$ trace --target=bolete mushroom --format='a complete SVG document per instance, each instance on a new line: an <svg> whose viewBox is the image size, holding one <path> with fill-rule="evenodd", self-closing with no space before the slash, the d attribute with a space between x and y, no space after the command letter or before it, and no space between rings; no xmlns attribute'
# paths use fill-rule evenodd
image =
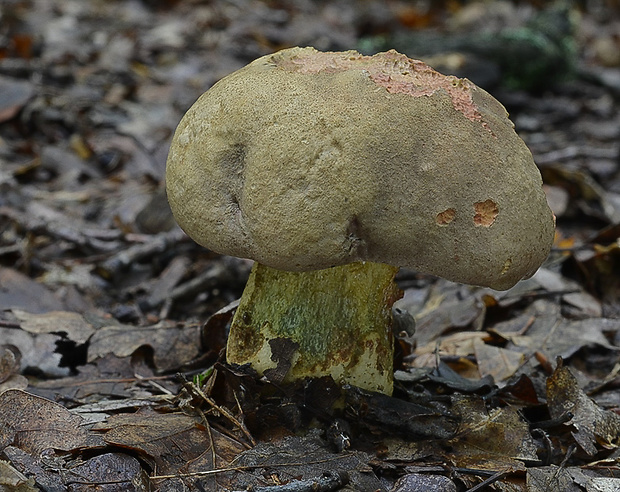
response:
<svg viewBox="0 0 620 492"><path fill-rule="evenodd" d="M231 363L251 363L253 367L283 381L330 374L336 381L390 394L392 389L391 305L400 295L392 279L401 265L458 282L507 289L536 270L549 253L554 234L554 220L543 193L541 176L527 147L517 135L503 105L468 80L440 74L427 65L392 51L365 57L355 51L322 53L312 48L291 48L260 58L216 83L191 107L178 126L169 153L166 176L168 198L178 224L197 242L216 252L256 260L231 327L226 356Z"/></svg>

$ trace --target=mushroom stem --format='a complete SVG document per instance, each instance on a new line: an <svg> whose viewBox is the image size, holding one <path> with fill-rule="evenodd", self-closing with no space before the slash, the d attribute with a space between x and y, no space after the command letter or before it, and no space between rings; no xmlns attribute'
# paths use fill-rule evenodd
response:
<svg viewBox="0 0 620 492"><path fill-rule="evenodd" d="M368 390L391 394L393 385L393 369L392 304L403 295L393 281L398 268L383 263L359 262L342 266L306 272L291 272L277 270L258 263L254 265L231 326L227 349L227 362L238 364L250 363L255 370L278 382L288 382L309 377L331 376L337 383L354 385Z"/></svg>

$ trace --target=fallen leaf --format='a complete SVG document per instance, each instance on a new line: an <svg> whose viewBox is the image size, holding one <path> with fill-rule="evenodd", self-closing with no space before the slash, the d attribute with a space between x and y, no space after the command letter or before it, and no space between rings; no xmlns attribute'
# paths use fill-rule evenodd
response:
<svg viewBox="0 0 620 492"><path fill-rule="evenodd" d="M569 467L568 470L575 483L587 491L602 492L614 492L620 490L620 480L616 469L616 477L607 476L606 470L591 470L574 467Z"/></svg>
<svg viewBox="0 0 620 492"><path fill-rule="evenodd" d="M242 445L213 428L207 429L208 424L200 419L179 413L169 414L156 413L146 408L133 414L122 414L110 416L106 421L95 425L94 429L104 433L103 438L110 445L117 446L137 452L156 467L157 475L164 476L194 472L208 472L216 468L225 468L230 465L231 461L245 449ZM161 480L167 480L163 478L158 481L159 487L163 486ZM213 456L217 458L213 464Z"/></svg>
<svg viewBox="0 0 620 492"><path fill-rule="evenodd" d="M527 469L527 482L528 492L545 492L552 491L575 492L581 492L584 490L575 484L572 477L566 468L551 465L546 467L538 467Z"/></svg>
<svg viewBox="0 0 620 492"><path fill-rule="evenodd" d="M434 288L421 312L414 315L416 327L415 332L415 338L418 344L423 346L433 341L450 329L458 328L463 329L469 326L476 326L484 315L484 304L471 294L471 288L450 283L446 281L440 281Z"/></svg>
<svg viewBox="0 0 620 492"><path fill-rule="evenodd" d="M19 492L36 492L40 490L39 488L35 486L35 480L31 477L27 477L22 473L17 470L6 461L0 460L0 490L4 491Z"/></svg>
<svg viewBox="0 0 620 492"><path fill-rule="evenodd" d="M196 325L180 326L174 323L166 322L161 322L155 325L143 327L115 324L101 328L91 337L88 353L88 362L92 361L107 354L112 353L119 357L126 357L132 354L141 346L149 346L153 348L153 358L157 369L163 371L175 369L192 360L200 354L200 327Z"/></svg>
<svg viewBox="0 0 620 492"><path fill-rule="evenodd" d="M97 490L107 491L136 490L137 485L144 481L142 476L143 472L140 462L135 457L121 453L106 453L87 460L81 463L71 467L69 477L66 473L65 485L70 487L72 491L78 492L92 490L95 486ZM75 484L75 476L79 477L79 484ZM142 486L148 485L143 482Z"/></svg>
<svg viewBox="0 0 620 492"><path fill-rule="evenodd" d="M452 411L461 417L461 424L455 437L446 442L452 450L445 455L458 467L492 470L526 470L523 462L538 461L536 444L530 434L529 425L520 415L517 410L511 407L495 408L488 409L483 400L466 397L454 398Z"/></svg>
<svg viewBox="0 0 620 492"><path fill-rule="evenodd" d="M428 491L433 490L447 492L456 492L457 488L454 482L447 477L440 475L429 475L418 473L416 474L409 474L405 475L398 480L391 492L405 492Z"/></svg>
<svg viewBox="0 0 620 492"><path fill-rule="evenodd" d="M79 344L84 344L91 336L96 331L94 326L88 322L83 316L75 312L61 311L53 311L43 314L34 314L18 309L10 310L19 321L21 328L30 333L37 334L46 333L61 334L70 340Z"/></svg>
<svg viewBox="0 0 620 492"><path fill-rule="evenodd" d="M75 400L86 403L96 402L104 398L108 398L114 401L120 398L127 398L157 394L163 389L175 394L179 388L173 377L161 378L153 377L152 370L144 364L138 365L137 357L132 358L126 357L120 358L110 354L91 363L80 367L78 375L44 380L32 380L29 392L51 399L61 395L68 400ZM152 379L158 380L156 386L152 385Z"/></svg>
<svg viewBox="0 0 620 492"><path fill-rule="evenodd" d="M530 355L537 351L544 352L549 359L553 359L557 356L568 358L584 346L599 346L611 350L619 350L620 348L610 344L603 332L610 330L610 323L617 322L605 318L590 318L579 320L570 320L563 317L559 306L555 303L543 299L539 299L533 303L519 316L511 320L495 324L489 331L495 333L511 342L506 348Z"/></svg>
<svg viewBox="0 0 620 492"><path fill-rule="evenodd" d="M487 408L485 402L479 398L455 395L452 399L451 415L460 419L458 430L452 438L440 440L442 444L439 448L436 440L406 440L401 438L384 439L383 443L387 446L386 459L394 461L418 461L425 457L441 455L443 459L448 461L455 467L479 470L503 470L507 473L526 470L525 462L538 461L536 444L530 434L529 425L519 414L517 410L510 407Z"/></svg>
<svg viewBox="0 0 620 492"><path fill-rule="evenodd" d="M19 80L1 76L0 79L0 123L12 119L35 93L35 89L34 85L27 81L23 80Z"/></svg>
<svg viewBox="0 0 620 492"><path fill-rule="evenodd" d="M13 269L0 267L0 305L3 309L16 308L25 309L32 313L41 313L53 310L63 310L65 307L62 301L51 292L39 283Z"/></svg>
<svg viewBox="0 0 620 492"><path fill-rule="evenodd" d="M10 389L17 389L24 390L28 388L29 382L27 378L19 374L17 374L8 378L7 380L0 384L0 394Z"/></svg>
<svg viewBox="0 0 620 492"><path fill-rule="evenodd" d="M465 357L474 353L474 347L477 341L488 338L488 333L477 331L458 331L444 336L438 340L429 342L425 345L420 345L415 349L414 354L418 356L425 354L435 354L438 350L441 355L445 355L461 357Z"/></svg>
<svg viewBox="0 0 620 492"><path fill-rule="evenodd" d="M474 343L474 348L476 359L481 377L487 376L491 376L496 383L506 380L515 374L524 361L524 357L523 353L489 345L478 339Z"/></svg>
<svg viewBox="0 0 620 492"><path fill-rule="evenodd" d="M11 389L0 394L0 450L9 445L13 445L34 456L38 456L45 450L50 448L65 451L81 448L103 445L103 441L82 426L82 418L76 415L58 403L18 390Z"/></svg>
<svg viewBox="0 0 620 492"><path fill-rule="evenodd" d="M220 484L230 490L249 490L254 487L281 484L291 484L299 480L306 480L321 477L326 470L345 473L349 476L350 484L346 490L383 491L384 487L369 465L370 456L362 452L350 452L337 454L328 449L325 442L312 433L304 437L294 436L286 437L275 442L263 442L251 449L241 453L235 461L235 466L249 468L243 473L229 472L222 476ZM302 490L315 490L310 488Z"/></svg>
<svg viewBox="0 0 620 492"><path fill-rule="evenodd" d="M404 439L447 439L454 435L459 427L459 417L448 410L446 406L437 402L432 402L428 404L411 402L388 396L383 394L368 392L355 387L344 388L347 411L359 424L363 424L371 429L380 429L385 434L398 436Z"/></svg>
<svg viewBox="0 0 620 492"><path fill-rule="evenodd" d="M21 371L28 370L36 370L41 373L49 376L60 377L68 375L70 371L69 367L60 367L62 356L57 351L58 346L57 343L63 338L59 335L51 334L31 334L19 328L10 328L0 327L0 336L3 341L16 347L21 354Z"/></svg>
<svg viewBox="0 0 620 492"><path fill-rule="evenodd" d="M547 396L549 411L552 418L558 418L570 412L573 417L564 425L574 427L572 434L575 440L585 452L592 456L598 452L597 444L607 449L616 449L620 444L620 416L610 411L605 411L597 405L581 390L576 379L569 369L560 362L553 374L547 381Z"/></svg>
<svg viewBox="0 0 620 492"><path fill-rule="evenodd" d="M18 348L12 345L0 345L0 383L3 383L8 380L11 376L16 375L20 368L21 362L21 354Z"/></svg>

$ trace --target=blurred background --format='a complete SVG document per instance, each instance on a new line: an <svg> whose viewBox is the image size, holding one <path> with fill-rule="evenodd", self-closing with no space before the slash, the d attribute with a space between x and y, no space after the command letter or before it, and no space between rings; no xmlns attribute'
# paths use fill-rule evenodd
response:
<svg viewBox="0 0 620 492"><path fill-rule="evenodd" d="M249 268L248 261L221 257L192 244L174 225L162 188L168 146L177 123L191 104L217 80L260 56L286 47L311 45L320 50L358 50L367 54L392 48L424 61L443 73L467 77L497 97L507 107L519 133L531 149L543 175L550 203L558 219L558 235L551 261L557 271L583 285L599 302L604 315L618 316L618 265L620 210L620 4L617 0L533 1L264 0L0 0L0 309L20 308L39 313L52 309L103 313L125 322L144 324L165 318L201 320L240 296ZM403 270L398 278L404 287L432 281Z"/></svg>

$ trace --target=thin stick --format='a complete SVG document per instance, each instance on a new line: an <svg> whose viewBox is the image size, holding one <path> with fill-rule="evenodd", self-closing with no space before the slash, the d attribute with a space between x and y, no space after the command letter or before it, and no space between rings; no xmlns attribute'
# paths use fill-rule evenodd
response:
<svg viewBox="0 0 620 492"><path fill-rule="evenodd" d="M186 386L192 391L225 417L227 419L241 430L252 446L256 446L256 442L251 434L243 422L239 420L227 409L218 405L213 399L209 397L196 385L187 381Z"/></svg>
<svg viewBox="0 0 620 492"><path fill-rule="evenodd" d="M471 488L466 491L469 492L474 492L480 490L485 487L494 483L510 472L508 471L502 471L500 470L482 482Z"/></svg>
<svg viewBox="0 0 620 492"><path fill-rule="evenodd" d="M257 464L255 465L243 465L202 471L165 475L156 475L149 477L152 480L159 480L175 478L182 478L213 475L223 473L238 471L246 471L263 468L268 465L264 464ZM328 459L315 460L306 462L268 463L269 468L283 467L304 466L315 464L320 464L327 463L351 457L354 453L344 453L335 457Z"/></svg>

